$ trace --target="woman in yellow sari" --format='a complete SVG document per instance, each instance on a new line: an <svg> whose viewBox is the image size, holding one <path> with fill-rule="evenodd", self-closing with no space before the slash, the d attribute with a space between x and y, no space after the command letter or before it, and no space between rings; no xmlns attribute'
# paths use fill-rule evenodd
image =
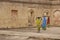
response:
<svg viewBox="0 0 60 40"><path fill-rule="evenodd" d="M38 32L40 32L41 26L42 18L41 17L37 17L36 22Z"/></svg>

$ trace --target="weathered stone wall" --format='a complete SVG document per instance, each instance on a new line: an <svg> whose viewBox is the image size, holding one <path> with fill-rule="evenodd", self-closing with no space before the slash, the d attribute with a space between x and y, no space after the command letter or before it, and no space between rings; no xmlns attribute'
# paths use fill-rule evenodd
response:
<svg viewBox="0 0 60 40"><path fill-rule="evenodd" d="M22 6L22 4L14 3L2 2L0 2L0 28L8 28L6 27L10 28L21 27L27 26L27 18L28 20L27 15L28 15L27 12L27 8ZM11 19L11 10L18 10L17 22L14 22L14 25L13 22Z"/></svg>
<svg viewBox="0 0 60 40"><path fill-rule="evenodd" d="M60 7L59 9L60 5L52 5L50 9L51 19L51 25L60 26L60 21L59 17L60 13L59 14L60 10ZM57 19L55 16L55 12L58 11L56 14L58 14ZM55 20L56 20L56 21L55 22Z"/></svg>
<svg viewBox="0 0 60 40"><path fill-rule="evenodd" d="M34 22L33 26L36 26L35 22L36 18L36 17L40 16L41 18L43 14L47 9L49 12L49 6L46 6L34 4L28 4L18 3L14 3L4 2L0 2L0 28L13 28L24 27L28 27L28 18L30 17L27 17L31 14L30 13L31 8L34 12L33 15L34 13L33 17L34 15L34 20L33 18ZM17 10L18 12L17 20L13 22L11 18L12 18L11 15L11 13L12 15L11 10Z"/></svg>
<svg viewBox="0 0 60 40"><path fill-rule="evenodd" d="M33 10L33 14L34 20L33 18L34 21L33 26L36 26L35 19L36 21L36 17L40 16L41 18L43 15L43 13L48 12L50 17L50 24L53 25L54 25L53 14L55 10L60 10L59 8L60 6L54 6L46 5L32 4L28 4L20 3L16 3L4 2L0 2L0 28L15 28L24 27L28 27L28 23L29 25L28 20L28 19L30 15L31 9ZM17 10L18 11L17 15L18 14L17 18L16 16L17 20L13 22L12 19L11 13L12 15L11 10Z"/></svg>

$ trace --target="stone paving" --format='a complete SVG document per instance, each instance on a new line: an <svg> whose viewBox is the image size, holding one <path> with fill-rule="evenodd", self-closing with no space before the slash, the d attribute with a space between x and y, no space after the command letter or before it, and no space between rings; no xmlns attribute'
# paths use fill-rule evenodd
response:
<svg viewBox="0 0 60 40"><path fill-rule="evenodd" d="M31 28L27 29L29 28L23 29L14 29L4 30L0 30L0 40L60 40L60 27L50 27L52 28L47 28L47 30L45 31L41 29L41 32L39 33L37 33L37 29L35 28ZM32 30L33 30L33 31L32 32Z"/></svg>

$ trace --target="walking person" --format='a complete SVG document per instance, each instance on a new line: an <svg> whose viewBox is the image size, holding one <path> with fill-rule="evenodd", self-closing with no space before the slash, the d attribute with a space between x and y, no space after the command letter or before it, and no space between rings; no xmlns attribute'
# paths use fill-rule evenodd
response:
<svg viewBox="0 0 60 40"><path fill-rule="evenodd" d="M41 17L37 17L36 22L38 32L40 32L41 27L41 23L42 19Z"/></svg>
<svg viewBox="0 0 60 40"><path fill-rule="evenodd" d="M48 15L47 18L48 16L47 21L47 25L49 28L50 24L50 17Z"/></svg>
<svg viewBox="0 0 60 40"><path fill-rule="evenodd" d="M46 21L46 16L43 16L42 21L42 29L45 30L46 30L46 23L47 19Z"/></svg>

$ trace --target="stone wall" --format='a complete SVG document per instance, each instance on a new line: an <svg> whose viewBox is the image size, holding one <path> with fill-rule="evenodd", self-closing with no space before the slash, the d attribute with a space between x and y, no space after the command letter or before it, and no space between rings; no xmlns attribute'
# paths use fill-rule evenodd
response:
<svg viewBox="0 0 60 40"><path fill-rule="evenodd" d="M28 9L25 7L22 6L24 5L17 3L12 3L4 2L0 2L0 28L12 28L19 27L23 27L27 26L27 21L28 17L26 16L28 15L27 12ZM17 21L13 23L12 19L11 18L11 13L12 15L11 10L17 10L18 12Z"/></svg>
<svg viewBox="0 0 60 40"><path fill-rule="evenodd" d="M50 19L50 24L53 25L54 25L53 21L54 23L53 16L53 12L56 10L60 10L59 8L60 6L56 6L46 5L32 4L30 4L18 3L4 2L0 2L0 28L15 28L24 27L28 27L28 23L29 25L28 21L29 15L30 17L31 10L33 10L33 14L34 20L33 18L34 21L33 26L36 26L35 20L37 19L35 18L39 16L40 17L44 16L43 15L43 13L48 12L51 20ZM17 14L16 18L18 18L14 21L12 21L12 17L11 14L12 14L11 10L17 10L18 11Z"/></svg>
<svg viewBox="0 0 60 40"><path fill-rule="evenodd" d="M33 17L34 15L34 20L33 18L34 22L33 26L36 26L35 22L36 18L36 17L40 16L41 18L43 14L47 9L49 12L49 8L50 7L41 5L33 4L28 4L18 3L14 3L4 2L0 2L0 28L15 28L24 27L28 27L28 18L30 17L27 17L31 14L30 13L31 8L34 12L33 15L34 13ZM18 12L18 16L16 18L18 19L16 21L12 21L12 18L11 13L12 15L11 10L17 10Z"/></svg>
<svg viewBox="0 0 60 40"><path fill-rule="evenodd" d="M60 7L59 9L60 5L52 5L50 9L51 19L51 25L58 26L60 26L60 21L59 17L60 13L59 14L60 10ZM58 14L55 18L55 12L57 14ZM57 25L56 23L57 21ZM57 10L57 13L56 12ZM57 18L56 19L56 17L57 17ZM55 20L56 20L56 21L55 22Z"/></svg>

